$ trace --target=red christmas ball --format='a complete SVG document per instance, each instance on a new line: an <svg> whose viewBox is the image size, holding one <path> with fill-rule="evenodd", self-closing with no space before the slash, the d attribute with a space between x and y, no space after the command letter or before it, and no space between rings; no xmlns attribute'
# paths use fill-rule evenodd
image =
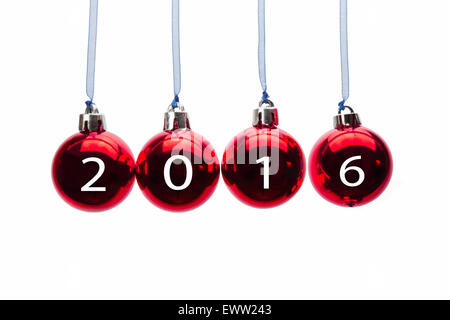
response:
<svg viewBox="0 0 450 320"><path fill-rule="evenodd" d="M298 191L304 179L305 167L305 159L301 147L292 136L272 125L267 126L260 123L247 129L234 137L227 147L222 159L222 175L230 191L241 201L251 206L262 208L274 207L287 201Z"/></svg>
<svg viewBox="0 0 450 320"><path fill-rule="evenodd" d="M351 207L365 204L375 199L382 193L389 183L392 173L392 158L389 148L382 138L372 131L361 126L357 114L346 114L343 119L340 115L335 118L335 128L321 137L312 150L309 161L309 174L314 187L323 198L338 205Z"/></svg>
<svg viewBox="0 0 450 320"><path fill-rule="evenodd" d="M54 157L52 168L52 177L56 190L64 200L75 208L88 211L100 211L109 209L117 205L124 200L131 190L134 182L135 164L132 153L127 145L118 137L108 131L100 131L96 132L80 132L67 139L60 147Z"/></svg>
<svg viewBox="0 0 450 320"><path fill-rule="evenodd" d="M207 201L214 191L218 182L220 167L215 151L208 141L188 128L168 130L158 134L149 141L143 148L137 159L137 181L144 195L154 204L163 209L173 211L184 211L194 209Z"/></svg>

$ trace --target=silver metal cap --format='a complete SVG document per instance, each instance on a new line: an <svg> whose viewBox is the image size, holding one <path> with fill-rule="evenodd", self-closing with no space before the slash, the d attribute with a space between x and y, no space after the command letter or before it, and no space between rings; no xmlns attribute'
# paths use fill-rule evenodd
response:
<svg viewBox="0 0 450 320"><path fill-rule="evenodd" d="M252 122L253 126L261 125L270 126L277 126L278 124L278 112L276 107L275 109L273 102L269 100L266 101L268 102L265 102L261 101L258 108L253 110L253 120Z"/></svg>
<svg viewBox="0 0 450 320"><path fill-rule="evenodd" d="M185 110L183 106L179 106L175 108L174 108L170 105L167 112L164 113L164 131L170 131L178 129L190 129L190 123L188 114Z"/></svg>
<svg viewBox="0 0 450 320"><path fill-rule="evenodd" d="M354 111L351 107L347 106L344 107L348 109L349 109L351 113L343 114L340 112L343 110L339 110L337 115L333 117L333 124L336 129L347 127L359 127L361 124L360 118L358 114L354 112Z"/></svg>
<svg viewBox="0 0 450 320"><path fill-rule="evenodd" d="M80 114L79 119L79 132L94 131L106 131L106 123L104 114L100 114L96 106L92 102L91 108L87 107L84 114Z"/></svg>

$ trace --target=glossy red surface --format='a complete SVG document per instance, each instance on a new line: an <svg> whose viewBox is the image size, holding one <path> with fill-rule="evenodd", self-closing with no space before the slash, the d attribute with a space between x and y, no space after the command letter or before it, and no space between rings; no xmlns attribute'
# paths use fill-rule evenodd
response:
<svg viewBox="0 0 450 320"><path fill-rule="evenodd" d="M209 199L217 186L220 170L220 165L214 150L210 143L201 136L188 129L183 130L164 131L152 138L143 148L137 159L137 181L144 195L154 204L163 209L173 211L184 211L193 209L199 206ZM189 160L192 170L192 181L182 190L174 190L168 184L164 172L166 164L171 156L182 155ZM178 159L171 163L169 180L172 184L179 187L183 185L188 179L187 164Z"/></svg>
<svg viewBox="0 0 450 320"><path fill-rule="evenodd" d="M78 209L89 211L101 211L109 209L117 205L124 200L131 190L134 182L135 165L132 153L126 144L119 137L105 131L100 133L92 132L88 134L78 133L66 140L59 148L54 157L52 168L52 177L56 190L66 202ZM83 163L83 159L96 158L104 163L104 172L89 188L105 188L105 191L81 191L99 172L100 164L94 161Z"/></svg>
<svg viewBox="0 0 450 320"><path fill-rule="evenodd" d="M287 201L298 191L304 179L305 169L305 159L301 147L289 134L275 127L251 127L234 137L227 147L222 159L222 177L233 194L244 203L255 207L266 208L277 206ZM265 188L264 163L257 160L266 156L270 158L270 162L268 178L268 188Z"/></svg>
<svg viewBox="0 0 450 320"><path fill-rule="evenodd" d="M309 161L309 172L312 183L319 194L327 200L339 205L352 207L365 204L377 198L384 190L388 184L392 174L392 159L390 151L385 142L375 133L364 127L347 127L332 130L321 137L312 150ZM346 164L343 163L352 157L355 159ZM363 174L359 172L357 168L362 170ZM361 157L359 159L353 157Z"/></svg>

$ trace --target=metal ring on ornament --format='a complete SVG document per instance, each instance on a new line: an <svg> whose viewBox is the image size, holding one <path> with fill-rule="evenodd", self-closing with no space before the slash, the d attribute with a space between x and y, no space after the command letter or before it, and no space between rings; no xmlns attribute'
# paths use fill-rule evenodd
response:
<svg viewBox="0 0 450 320"><path fill-rule="evenodd" d="M278 115L277 108L276 108L271 100L263 101L262 100L259 102L259 106L258 108L253 110L253 120L252 122L253 126L259 125L272 126L277 126L278 124Z"/></svg>
<svg viewBox="0 0 450 320"><path fill-rule="evenodd" d="M351 114L355 113L353 108L352 108L349 106L344 106L344 108L343 110L341 109L339 107L338 112L339 116L344 109L345 110L345 108L349 109Z"/></svg>
<svg viewBox="0 0 450 320"><path fill-rule="evenodd" d="M265 106L266 107L274 108L274 103L272 101L268 99L269 100L265 101L261 100L259 103L259 107L263 107L264 104Z"/></svg>
<svg viewBox="0 0 450 320"><path fill-rule="evenodd" d="M345 106L344 109L346 108L350 110L350 113L342 114L342 110L340 108L337 115L333 117L333 122L334 128L339 129L341 129L347 127L351 127L355 128L360 126L361 124L360 118L358 114L354 112L353 108L349 106Z"/></svg>
<svg viewBox="0 0 450 320"><path fill-rule="evenodd" d="M170 131L178 129L190 129L190 123L188 114L185 110L184 106L177 102L177 108L173 108L173 106L169 105L167 112L164 113L164 131Z"/></svg>

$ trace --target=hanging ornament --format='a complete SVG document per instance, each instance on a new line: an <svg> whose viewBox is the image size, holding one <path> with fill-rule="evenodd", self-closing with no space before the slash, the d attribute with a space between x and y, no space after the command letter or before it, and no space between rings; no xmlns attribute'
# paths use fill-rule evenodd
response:
<svg viewBox="0 0 450 320"><path fill-rule="evenodd" d="M347 37L347 0L340 0L340 29L341 51L342 93L343 99L339 104L338 114L334 118L334 129L322 136L313 148L309 161L309 173L313 185L320 195L329 201L339 205L352 207L370 202L380 195L388 185L392 172L392 159L390 151L384 140L372 131L361 126L360 118L351 107L344 105L349 96L348 44ZM342 113L346 108L351 112L346 114Z"/></svg>
<svg viewBox="0 0 450 320"><path fill-rule="evenodd" d="M273 207L282 204L292 197L299 189L303 182L305 170L305 160L301 147L291 135L278 128L278 112L267 93L265 55L265 0L258 0L258 15L259 47L258 51L259 75L263 93L259 107L253 111L253 127L247 129L234 137L227 147L223 156L222 165L222 172L224 180L232 193L241 201L254 207L265 208Z"/></svg>
<svg viewBox="0 0 450 320"><path fill-rule="evenodd" d="M86 103L85 113L80 115L79 122L79 132L66 140L60 147L54 157L52 168L52 177L56 190L65 201L76 208L88 211L100 211L110 209L124 200L131 190L134 182L135 165L132 153L126 144L118 137L106 131L105 117L98 110L93 102L94 90L95 58L96 45L98 0L90 0L90 13L87 74L87 94L90 99Z"/></svg>
<svg viewBox="0 0 450 320"><path fill-rule="evenodd" d="M164 116L164 131L153 137L143 148L137 159L137 181L144 195L154 204L162 209L174 211L184 211L193 209L204 203L213 193L217 185L220 168L219 162L214 150L210 143L200 135L190 129L189 117L183 106L180 105L178 96L181 89L180 51L179 42L179 0L172 0L172 41L174 85L174 98L168 110Z"/></svg>

